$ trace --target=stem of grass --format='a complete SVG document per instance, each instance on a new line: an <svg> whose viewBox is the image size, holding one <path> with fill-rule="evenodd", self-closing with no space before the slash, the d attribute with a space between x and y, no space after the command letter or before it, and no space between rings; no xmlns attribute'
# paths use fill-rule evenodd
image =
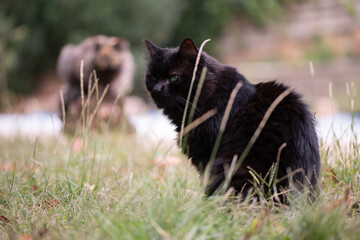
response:
<svg viewBox="0 0 360 240"><path fill-rule="evenodd" d="M182 144L184 134L184 130L187 112L190 99L197 72L198 66L203 48L204 47L206 43L210 41L210 39L207 39L202 43L198 52L197 58L196 60L192 78L191 83L188 94L185 107L183 116L182 121L181 127L179 144L180 148L186 149L183 146L183 142Z"/></svg>

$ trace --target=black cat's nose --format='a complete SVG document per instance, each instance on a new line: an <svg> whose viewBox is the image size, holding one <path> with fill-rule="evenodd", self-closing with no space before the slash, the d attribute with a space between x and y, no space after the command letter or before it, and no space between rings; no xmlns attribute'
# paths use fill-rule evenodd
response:
<svg viewBox="0 0 360 240"><path fill-rule="evenodd" d="M159 82L154 85L156 86L154 86L152 91L155 93L159 93L167 91L168 87L168 83L166 82Z"/></svg>

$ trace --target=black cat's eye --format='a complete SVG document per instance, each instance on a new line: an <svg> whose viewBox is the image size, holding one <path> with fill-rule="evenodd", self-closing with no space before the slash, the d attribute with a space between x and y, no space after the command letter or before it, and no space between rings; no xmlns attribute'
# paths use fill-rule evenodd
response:
<svg viewBox="0 0 360 240"><path fill-rule="evenodd" d="M157 80L157 78L153 76L151 76L151 79L156 82Z"/></svg>
<svg viewBox="0 0 360 240"><path fill-rule="evenodd" d="M179 75L175 74L170 77L170 81L172 81L173 82L178 80L179 79Z"/></svg>

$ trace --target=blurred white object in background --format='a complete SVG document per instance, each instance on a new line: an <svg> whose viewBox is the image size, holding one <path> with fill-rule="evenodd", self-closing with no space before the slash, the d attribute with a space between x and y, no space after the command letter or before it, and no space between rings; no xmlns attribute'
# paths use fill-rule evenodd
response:
<svg viewBox="0 0 360 240"><path fill-rule="evenodd" d="M337 112L337 113L321 116L317 118L317 131L319 138L321 138L326 142L339 140L340 142L345 144L351 142L356 141L360 144L360 115L353 115L349 113L345 112Z"/></svg>
<svg viewBox="0 0 360 240"><path fill-rule="evenodd" d="M345 144L357 140L360 144L360 115L352 115L351 113L343 112L337 112L337 113L320 116L316 119L316 127L319 139L323 139L324 141L329 142L336 140L341 140L341 142ZM130 122L134 125L138 134L149 137L154 140L176 140L177 134L175 130L175 126L171 123L169 119L163 115L161 111L154 111L156 110L130 117ZM354 139L356 135L358 139Z"/></svg>
<svg viewBox="0 0 360 240"><path fill-rule="evenodd" d="M136 133L142 136L147 137L155 141L175 141L177 137L177 133L175 131L175 127L168 118L164 116L161 111L155 110L148 111L150 112L137 115L130 116L130 121L136 129Z"/></svg>
<svg viewBox="0 0 360 240"><path fill-rule="evenodd" d="M25 137L34 138L42 136L52 136L52 137L60 135L63 125L61 120L56 114L48 112L34 112L26 114L0 114L0 137L5 137L9 138L16 137ZM355 140L360 143L360 115L351 115L350 113L342 112L320 116L316 119L317 132L319 137L325 141L330 142L334 140L339 140L343 143L349 143ZM161 111L151 110L150 111L131 116L130 117L130 121L134 126L138 135L157 142L164 141L175 142L177 137L175 127L168 118L163 115Z"/></svg>
<svg viewBox="0 0 360 240"><path fill-rule="evenodd" d="M32 112L34 113L22 114L0 114L0 136L9 138L16 137L24 137L35 138L41 136L55 136L59 135L62 129L62 122L59 117L55 114L48 112Z"/></svg>

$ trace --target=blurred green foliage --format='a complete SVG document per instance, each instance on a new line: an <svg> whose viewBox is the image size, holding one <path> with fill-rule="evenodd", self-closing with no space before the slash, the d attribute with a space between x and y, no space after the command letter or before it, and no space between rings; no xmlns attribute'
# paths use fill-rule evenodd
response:
<svg viewBox="0 0 360 240"><path fill-rule="evenodd" d="M312 43L312 47L305 51L305 58L309 61L323 62L328 61L333 59L337 56L336 55L333 51L333 49L328 45L327 45L322 36L318 35L313 38Z"/></svg>
<svg viewBox="0 0 360 240"><path fill-rule="evenodd" d="M269 17L282 15L284 4L297 0L155 0L105 0L101 1L93 0L38 0L34 1L20 0L1 0L0 5L0 64L4 64L6 73L2 73L0 81L7 81L7 86L12 92L28 93L34 88L38 75L49 69L54 69L59 52L62 46L68 43L77 43L89 36L100 34L115 36L122 36L129 40L133 51L137 52L138 59L142 57L140 53L142 49L142 40L145 36L160 45L178 45L184 37L191 37L198 45L206 38L216 39L229 21L234 17L240 17L258 25L264 24Z"/></svg>

